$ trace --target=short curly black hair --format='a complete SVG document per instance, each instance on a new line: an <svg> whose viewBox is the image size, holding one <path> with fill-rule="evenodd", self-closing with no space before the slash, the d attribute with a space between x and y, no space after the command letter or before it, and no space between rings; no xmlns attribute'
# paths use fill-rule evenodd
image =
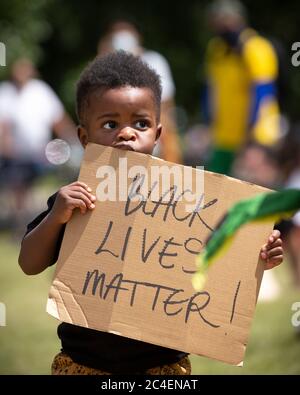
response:
<svg viewBox="0 0 300 395"><path fill-rule="evenodd" d="M157 120L160 116L161 94L162 89L160 78L156 72L146 63L139 57L127 52L121 50L102 56L97 56L92 63L87 66L82 73L77 83L76 96L76 111L79 122L83 124L90 94L100 89L113 89L128 86L142 88L148 88L153 92L153 96L157 109Z"/></svg>

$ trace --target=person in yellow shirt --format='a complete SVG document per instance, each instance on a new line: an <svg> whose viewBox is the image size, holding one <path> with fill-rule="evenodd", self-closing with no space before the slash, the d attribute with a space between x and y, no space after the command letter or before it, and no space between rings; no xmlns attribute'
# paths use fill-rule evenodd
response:
<svg viewBox="0 0 300 395"><path fill-rule="evenodd" d="M208 170L225 174L230 174L231 166L238 150L250 141L254 141L262 145L271 146L277 142L280 134L279 121L279 108L276 95L276 81L278 73L278 63L276 53L269 41L247 26L245 9L239 1L233 0L217 0L210 5L208 12L209 23L212 29L216 34L208 44L205 63L206 69L206 82L202 97L202 107L205 120L209 125L212 133L213 151L208 166Z"/></svg>

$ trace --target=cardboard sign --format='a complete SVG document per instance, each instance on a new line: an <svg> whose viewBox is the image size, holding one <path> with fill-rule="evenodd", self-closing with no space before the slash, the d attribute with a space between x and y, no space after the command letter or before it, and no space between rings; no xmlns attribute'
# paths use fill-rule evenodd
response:
<svg viewBox="0 0 300 395"><path fill-rule="evenodd" d="M165 182L160 182L160 199L149 194L144 199L137 200L141 185L134 190L134 183L141 179L140 169L145 168L149 175L153 168L171 168L175 166L181 171L186 171L187 167L163 161L148 155L88 144L82 164L79 179L89 185L100 200L106 193L115 196L115 201L98 201L94 210L82 215L76 210L67 226L47 304L47 312L62 321L143 341L166 347L212 358L232 364L242 364L263 272L263 264L259 260L260 248L266 241L272 229L272 224L259 223L247 225L240 230L230 249L210 268L205 288L200 292L193 290L191 278L195 268L195 258L207 238L229 207L237 201L265 191L264 188L221 175L189 168L192 173L192 188L195 188L197 175L204 175L204 193L196 198L195 209L187 211L186 202L174 198L178 182L172 181L165 192ZM131 174L128 178L123 168L124 159ZM113 179L116 185L115 190L108 190ZM124 183L129 186L124 197ZM104 178L103 168L107 173Z"/></svg>

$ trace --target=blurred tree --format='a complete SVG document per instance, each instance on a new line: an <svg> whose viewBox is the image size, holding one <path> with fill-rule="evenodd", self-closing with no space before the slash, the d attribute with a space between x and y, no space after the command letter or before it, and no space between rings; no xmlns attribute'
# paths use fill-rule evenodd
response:
<svg viewBox="0 0 300 395"><path fill-rule="evenodd" d="M95 56L98 40L112 20L121 17L129 17L136 22L144 37L144 47L161 52L170 61L176 85L176 102L188 112L189 119L194 122L199 120L201 116L199 100L199 91L203 73L202 66L204 53L210 33L205 20L205 9L210 0L167 1L159 0L144 1L136 0L127 1L121 0L87 0L83 2L79 0L0 0L0 40L7 45L7 64L17 56L26 54L36 61L43 77L59 94L69 111L74 115L74 85L84 65ZM293 67L290 62L292 42L300 41L300 33L298 29L300 22L300 4L291 0L286 0L283 4L268 0L244 0L249 14L250 25L264 35L277 40L285 50L287 68L289 79L285 103L288 115L298 119L298 104L300 97L300 68ZM0 78L4 78L8 68L2 67L0 71Z"/></svg>
<svg viewBox="0 0 300 395"><path fill-rule="evenodd" d="M0 77L3 78L7 77L9 66L15 58L25 56L30 58L35 62L41 61L43 57L44 51L41 45L44 40L51 35L51 24L47 22L44 11L46 7L51 5L52 0L32 0L28 1L12 0L1 0L0 5L0 41L6 45L6 63L8 67L0 67Z"/></svg>

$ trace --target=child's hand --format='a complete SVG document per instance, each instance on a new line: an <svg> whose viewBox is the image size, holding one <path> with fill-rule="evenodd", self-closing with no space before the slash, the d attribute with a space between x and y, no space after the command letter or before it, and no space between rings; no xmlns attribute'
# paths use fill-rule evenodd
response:
<svg viewBox="0 0 300 395"><path fill-rule="evenodd" d="M273 268L281 264L283 260L283 256L282 241L280 238L280 232L277 230L273 230L271 234L268 239L268 242L262 246L260 254L261 258L264 260L265 264L265 270L268 270Z"/></svg>
<svg viewBox="0 0 300 395"><path fill-rule="evenodd" d="M63 187L59 190L54 204L52 209L50 213L52 219L62 224L67 223L70 219L72 215L74 209L79 208L82 214L86 213L87 209L94 209L95 205L96 197L91 194L91 189L87 185L79 181L73 183Z"/></svg>

